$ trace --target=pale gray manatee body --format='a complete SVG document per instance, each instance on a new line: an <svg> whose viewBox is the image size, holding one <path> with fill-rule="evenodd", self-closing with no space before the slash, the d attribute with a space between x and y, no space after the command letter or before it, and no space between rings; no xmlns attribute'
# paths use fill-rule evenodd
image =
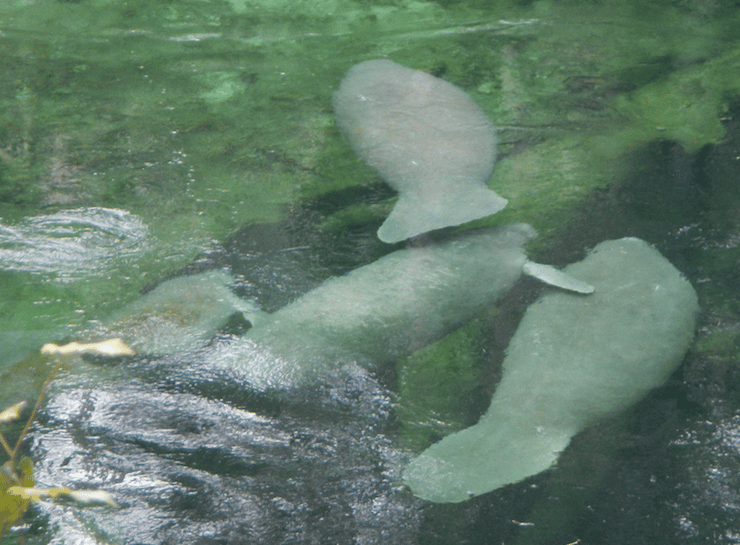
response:
<svg viewBox="0 0 740 545"><path fill-rule="evenodd" d="M461 224L493 214L505 207L508 202L485 185L493 172L496 155L496 141L495 128L484 112L466 92L452 84L422 71L411 69L386 60L372 60L357 64L348 71L333 99L337 122L343 134L358 155L379 173L386 182L399 192L399 200L377 233L383 242L397 242L433 230Z"/></svg>
<svg viewBox="0 0 740 545"><path fill-rule="evenodd" d="M681 362L693 338L698 307L696 293L690 284L658 251L639 239L627 238L600 243L585 260L565 268L565 272L593 284L595 292L586 297L560 291L550 291L529 307L509 345L503 365L503 375L487 411L477 424L445 438L427 449L408 466L404 473L404 481L418 497L437 502L458 502L534 475L551 467L575 434L599 420L637 402L652 389L662 384Z"/></svg>
<svg viewBox="0 0 740 545"><path fill-rule="evenodd" d="M400 250L342 276L330 279L292 303L273 313L256 320L253 328L235 345L229 345L215 355L214 362L236 369L256 388L280 388L296 386L335 371L348 364L356 364L367 367L397 359L434 341L474 317L512 287L523 272L530 273L523 245L536 234L530 225L516 224L508 226L467 233L442 243ZM544 281L587 292L591 287L546 266L545 273L536 272Z"/></svg>

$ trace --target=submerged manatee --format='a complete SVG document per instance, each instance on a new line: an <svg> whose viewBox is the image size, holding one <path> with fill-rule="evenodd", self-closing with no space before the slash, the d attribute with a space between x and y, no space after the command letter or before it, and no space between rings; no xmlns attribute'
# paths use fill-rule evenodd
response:
<svg viewBox="0 0 740 545"><path fill-rule="evenodd" d="M137 351L153 355L186 352L207 344L219 328L223 327L234 313L239 313L251 320L257 312L256 305L235 295L229 288L236 280L231 274L216 269L200 273L172 278L163 282L137 300L131 303L102 324L105 330L122 337L124 341Z"/></svg>
<svg viewBox="0 0 740 545"><path fill-rule="evenodd" d="M47 342L41 349L41 354L62 356L87 354L113 357L131 355L137 352L153 355L191 352L207 345L219 329L227 325L230 319L241 316L245 324L259 316L260 312L254 303L240 298L228 288L236 281L231 274L218 270L211 270L201 273L177 277L164 281L138 299L122 308L107 320L92 323L90 329L82 333L82 343L75 341L62 345Z"/></svg>
<svg viewBox="0 0 740 545"><path fill-rule="evenodd" d="M698 305L696 294L689 282L656 250L639 239L627 238L600 243L585 260L567 267L565 271L594 285L594 294L586 297L563 292L552 292L544 295L528 309L510 344L503 366L503 376L486 413L477 424L445 438L427 449L407 467L403 478L416 496L436 502L458 502L534 475L551 467L575 434L602 418L630 406L665 381L680 363L693 338Z"/></svg>
<svg viewBox="0 0 740 545"><path fill-rule="evenodd" d="M474 317L506 292L523 273L535 273L545 281L586 293L593 288L546 266L531 267L522 246L536 234L531 225L518 224L468 233L440 244L399 250L343 276L330 279L291 304L257 321L247 335L235 345L226 346L213 359L220 364L238 369L254 387L288 387L312 380L349 364L371 365L394 360L426 345Z"/></svg>
<svg viewBox="0 0 740 545"><path fill-rule="evenodd" d="M399 201L377 233L383 242L396 242L433 230L461 224L493 214L503 209L508 202L485 186L493 171L496 154L495 128L486 115L467 93L452 84L421 71L411 69L386 60L373 60L357 64L348 71L333 99L338 124L345 137L358 155L381 175L386 182L399 192Z"/></svg>

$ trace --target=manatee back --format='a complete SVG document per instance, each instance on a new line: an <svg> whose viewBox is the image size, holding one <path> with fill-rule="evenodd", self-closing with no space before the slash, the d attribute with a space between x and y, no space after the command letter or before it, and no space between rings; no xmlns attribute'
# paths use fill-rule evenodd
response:
<svg viewBox="0 0 740 545"><path fill-rule="evenodd" d="M548 415L557 415L557 425L562 428L569 424L579 430L609 414L620 410L639 400L650 390L662 384L681 362L693 338L698 307L697 296L692 286L670 262L644 241L632 237L600 243L584 261L566 267L565 272L594 286L596 291L587 297L554 291L545 295L528 309L508 349L503 373L509 377L499 385L498 402L505 404L525 393L534 412L542 413L544 426ZM535 405L542 405L543 409L535 410ZM531 375L531 380L520 380Z"/></svg>

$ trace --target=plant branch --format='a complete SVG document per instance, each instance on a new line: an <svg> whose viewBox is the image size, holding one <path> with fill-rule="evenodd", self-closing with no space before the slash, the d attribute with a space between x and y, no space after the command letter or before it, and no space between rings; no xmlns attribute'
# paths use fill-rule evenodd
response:
<svg viewBox="0 0 740 545"><path fill-rule="evenodd" d="M13 449L11 449L4 436L0 431L0 443L9 457L12 458L13 456Z"/></svg>
<svg viewBox="0 0 740 545"><path fill-rule="evenodd" d="M22 442L28 430L35 418L37 413L41 406L43 400L48 392L51 382L55 377L61 368L61 364L58 364L47 378L42 386L41 391L38 397L30 415L13 449L9 452L11 467L15 467L16 458Z"/></svg>

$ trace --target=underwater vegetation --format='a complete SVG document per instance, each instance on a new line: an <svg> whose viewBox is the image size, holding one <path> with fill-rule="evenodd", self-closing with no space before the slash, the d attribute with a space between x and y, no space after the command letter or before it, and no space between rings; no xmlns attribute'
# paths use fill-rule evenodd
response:
<svg viewBox="0 0 740 545"><path fill-rule="evenodd" d="M211 270L231 272L212 293L252 299L271 314L338 275L369 265L395 249L378 242L374 234L400 200L343 140L331 102L348 68L363 61L384 58L448 82L471 96L496 129L498 161L489 186L509 202L505 209L460 230L528 223L541 235L525 247L528 258L560 267L580 260L601 241L636 236L652 244L694 284L701 307L697 341L668 383L632 409L575 435L553 471L459 504L425 504L403 491L401 471L408 461L438 441L477 423L494 394L506 346L541 287L522 278L492 306L438 341L394 362L329 378L296 397L253 391L232 372L208 370L202 356L248 338L250 323L228 318L243 313L256 329L262 314L236 307L227 296L212 325L191 327L192 310L137 315L122 330L166 333L122 364L81 357L58 379L23 448L34 460L34 478L45 486L110 489L124 509L76 512L63 505L32 504L25 517L39 525L45 541L92 535L100 542L114 541L116 533L147 543L184 542L196 536L211 540L326 541L393 543L485 542L492 535L507 543L593 542L732 543L737 467L738 259L738 16L735 2L687 0L652 2L383 2L131 1L83 0L75 2L11 0L0 6L3 62L0 90L0 248L7 257L0 275L0 340L8 349L3 362L3 406L36 399L40 385L27 358L47 342L94 342L134 305L175 277ZM79 249L45 260L45 243ZM171 356L181 334L183 355ZM120 218L109 230L101 218Z"/></svg>

